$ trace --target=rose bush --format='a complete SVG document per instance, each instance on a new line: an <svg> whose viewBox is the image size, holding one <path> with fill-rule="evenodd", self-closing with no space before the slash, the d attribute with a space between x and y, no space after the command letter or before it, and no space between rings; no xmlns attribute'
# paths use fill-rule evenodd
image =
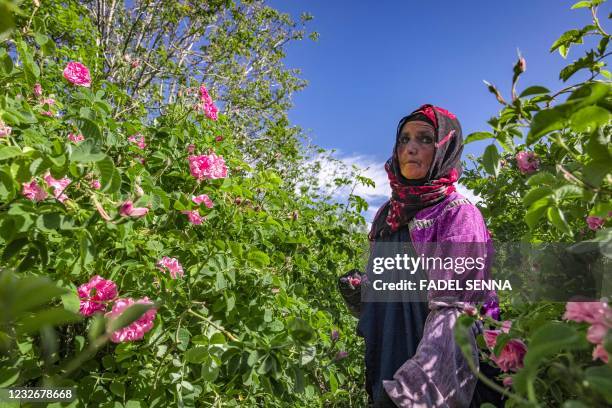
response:
<svg viewBox="0 0 612 408"><path fill-rule="evenodd" d="M503 106L498 116L489 121L493 131L467 135L466 143L492 139L481 158L470 157L472 164L464 174L464 183L482 198L479 205L495 241L502 243L520 240L527 243L569 243L573 253L590 253L591 261L602 260L607 266L611 257L612 231L609 224L609 214L612 209L611 74L605 69L610 37L599 21L597 10L603 1L578 1L572 9L589 9L593 24L567 31L552 45L551 52L558 50L562 57L589 36L595 47L560 71L559 78L564 82L582 75L583 79L554 93L541 86L529 86L518 94L517 81L521 75L527 75L525 59L521 55L514 67L510 103L493 84L487 83L488 89ZM584 303L576 299L563 303L542 301L528 302L530 291L537 293L543 283L562 286L565 281L576 277L561 271L554 275L524 271L521 277L529 282L520 292L500 293L499 315L506 321L502 324L484 313L474 316L466 313L456 328L456 337L466 353L470 352L466 329L478 318L487 326L479 339L481 357L503 371L497 383L484 378L485 382L507 396L506 406L537 406L566 407L609 406L612 402L612 368L609 363L612 343L608 298ZM610 296L609 276L604 272L597 287L602 295ZM499 252L496 256L509 257L529 257L524 254ZM542 265L534 261L533 270L537 272Z"/></svg>
<svg viewBox="0 0 612 408"><path fill-rule="evenodd" d="M133 407L202 406L362 406L365 401L360 343L353 334L354 323L333 288L337 274L360 265L359 255L365 240L364 201L352 194L348 203L333 202L318 181L321 151L300 142L301 134L285 120L290 93L302 87L300 80L282 66L278 41L302 38L295 21L260 2L188 4L167 2L152 10L148 2L136 2L131 7L146 17L140 20L114 3L117 21L105 20L90 2L21 2L19 6L0 0L0 10L10 9L14 28L0 26L0 217L0 387L47 385L76 386L78 399L69 406ZM206 63L150 42L135 43L139 37L165 32L178 19L187 17L206 46ZM349 171L337 174L336 187L372 182ZM268 53L239 82L231 79L254 63L242 55Z"/></svg>

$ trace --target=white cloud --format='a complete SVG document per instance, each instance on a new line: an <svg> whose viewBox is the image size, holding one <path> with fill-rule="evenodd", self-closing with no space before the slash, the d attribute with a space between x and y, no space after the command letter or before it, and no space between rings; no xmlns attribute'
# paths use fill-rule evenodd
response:
<svg viewBox="0 0 612 408"><path fill-rule="evenodd" d="M363 198L369 205L368 210L363 213L369 228L374 217L379 207L390 197L391 193L387 175L384 166L385 162L378 161L373 157L365 155L344 155L339 152L331 156L340 161L350 169L353 165L361 169L359 174L373 180L376 187L372 187L365 185L357 185L353 193ZM351 191L351 187L347 186L335 190L333 179L342 176L346 171L342 164L323 160L324 165L318 175L319 186L324 186L329 183L331 187L326 189L328 193L333 193L333 199L342 202L346 202ZM469 190L463 184L456 184L457 191L468 199L473 203L476 203L482 199Z"/></svg>

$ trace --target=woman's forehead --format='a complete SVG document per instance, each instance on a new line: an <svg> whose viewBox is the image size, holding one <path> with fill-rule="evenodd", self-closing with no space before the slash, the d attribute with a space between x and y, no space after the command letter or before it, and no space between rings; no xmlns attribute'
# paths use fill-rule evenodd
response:
<svg viewBox="0 0 612 408"><path fill-rule="evenodd" d="M414 121L409 121L407 122L403 125L400 133L409 133L417 131L427 131L434 132L435 130L433 126L427 122L423 121L416 120Z"/></svg>

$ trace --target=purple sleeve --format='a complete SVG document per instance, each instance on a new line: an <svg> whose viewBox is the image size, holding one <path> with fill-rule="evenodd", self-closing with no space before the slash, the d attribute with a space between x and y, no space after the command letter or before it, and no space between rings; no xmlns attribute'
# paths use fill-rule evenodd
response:
<svg viewBox="0 0 612 408"><path fill-rule="evenodd" d="M395 373L392 380L383 380L383 385L388 395L398 407L466 407L470 405L478 378L471 370L468 363L454 339L454 326L467 299L455 292L431 291L429 295L430 312L426 321L423 335L415 355L404 363ZM447 209L436 221L436 242L441 245L435 247L436 256L487 256L484 270L488 273L491 263L490 252L492 248L489 234L479 210L474 205L461 205ZM428 270L429 279L453 279L452 275L439 269ZM478 355L474 332L471 332L472 354L471 359L475 366L479 366ZM460 276L459 280L478 277L481 272L467 271ZM473 242L480 244L461 248L458 244Z"/></svg>

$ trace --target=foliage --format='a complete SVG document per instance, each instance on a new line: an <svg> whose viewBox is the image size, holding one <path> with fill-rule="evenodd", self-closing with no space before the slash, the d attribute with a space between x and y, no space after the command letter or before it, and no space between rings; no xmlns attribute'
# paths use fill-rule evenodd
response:
<svg viewBox="0 0 612 408"><path fill-rule="evenodd" d="M290 127L286 117L290 93L302 87L302 81L281 66L284 43L301 37L290 18L256 1L235 3L227 1L182 3L158 1L134 2L129 9L121 2L27 1L20 4L21 14L14 15L15 29L0 45L0 125L11 131L0 137L0 244L2 260L0 291L14 295L2 298L4 310L16 309L29 315L7 313L1 322L0 386L75 385L79 399L72 406L361 406L363 402L361 349L352 329L354 322L334 290L336 277L351 267L360 267L358 255L365 239L362 199L352 194L347 204L330 201L316 177L327 161L314 147L301 145L299 129ZM153 299L157 311L153 329L142 340L117 344L108 341L112 331L135 322L146 309L128 308L121 319L110 323L101 314L80 318L77 288L96 274L116 282L120 297ZM189 155L221 155L229 170L227 177L198 180L190 174ZM224 112L214 121L195 109L197 88L204 83ZM68 61L79 61L91 70L91 87L73 85L61 74ZM179 259L185 275L175 279L156 266L164 256ZM48 198L38 201L26 198L24 185L35 180ZM184 35L199 52L173 55L173 44ZM336 180L337 186L371 182L349 170ZM192 202L192 195L206 194L213 202L212 208ZM127 217L124 205L128 200L146 216ZM190 223L185 211L198 211L204 221L199 225ZM68 183L58 190L48 177ZM342 333L336 342L329 339L333 328ZM337 351L347 351L350 357L338 362ZM144 138L144 146L131 142L129 137ZM41 288L30 304L32 288ZM155 37L177 35L156 43Z"/></svg>
<svg viewBox="0 0 612 408"><path fill-rule="evenodd" d="M612 214L612 162L611 123L612 97L609 71L605 70L610 36L602 27L597 16L597 8L604 1L582 1L573 5L574 9L589 9L594 21L583 28L566 31L551 47L551 52L558 51L563 58L586 36L598 37L597 47L563 69L558 76L565 83L580 72L588 73L586 78L554 93L541 86L530 86L517 95L516 86L519 78L525 71L527 61L520 55L514 68L511 102L507 102L496 86L487 83L489 89L503 106L498 116L488 121L492 131L473 133L466 138L466 144L479 140L493 139L481 158L471 157L474 167L464 173L464 183L483 199L479 204L495 240L501 242L562 242L575 243L574 250L579 253L585 242L595 243L602 257L611 258L612 230L609 225ZM563 305L549 302L525 303L519 293L504 293L501 300L504 318L512 321L512 328L503 337L502 343L512 338L522 338L528 346L523 368L514 373L505 373L512 385L508 390L509 399L505 406L602 406L612 403L609 390L612 367L595 359L593 345L586 341L587 327L584 323L562 322ZM473 317L466 316L456 331L458 341L466 347L465 329L474 321ZM530 169L524 159L528 156L535 160ZM607 339L603 344L609 355L612 351ZM484 319L490 324L500 326L489 319Z"/></svg>

